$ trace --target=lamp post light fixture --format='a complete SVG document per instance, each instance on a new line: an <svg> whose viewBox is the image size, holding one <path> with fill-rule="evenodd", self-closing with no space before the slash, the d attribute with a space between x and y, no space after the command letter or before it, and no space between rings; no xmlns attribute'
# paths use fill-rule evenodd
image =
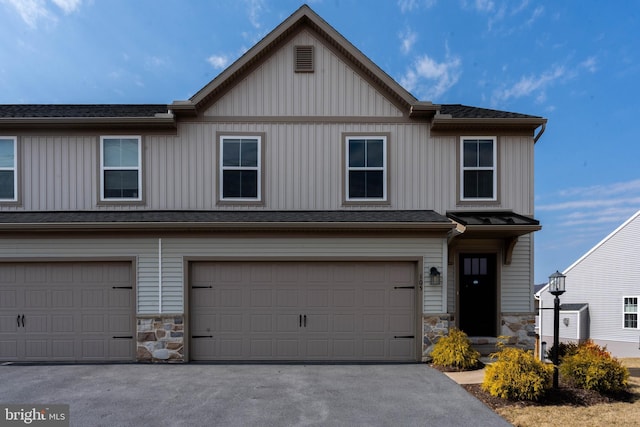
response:
<svg viewBox="0 0 640 427"><path fill-rule="evenodd" d="M549 292L555 296L554 303L554 343L553 362L554 366L553 383L553 388L557 389L559 376L558 372L559 358L559 325L560 303L559 296L565 292L565 282L566 276L557 271L549 277Z"/></svg>

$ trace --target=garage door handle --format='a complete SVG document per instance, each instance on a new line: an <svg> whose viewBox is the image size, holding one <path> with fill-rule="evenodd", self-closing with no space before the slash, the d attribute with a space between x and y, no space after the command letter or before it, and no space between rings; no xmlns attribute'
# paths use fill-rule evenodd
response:
<svg viewBox="0 0 640 427"><path fill-rule="evenodd" d="M394 286L394 289L415 289L415 286Z"/></svg>
<svg viewBox="0 0 640 427"><path fill-rule="evenodd" d="M132 286L113 286L112 289L133 289Z"/></svg>
<svg viewBox="0 0 640 427"><path fill-rule="evenodd" d="M17 318L17 326L20 327L20 315L18 315Z"/></svg>
<svg viewBox="0 0 640 427"><path fill-rule="evenodd" d="M192 339L203 338L213 338L213 336L211 335L194 335L193 334Z"/></svg>
<svg viewBox="0 0 640 427"><path fill-rule="evenodd" d="M299 315L299 327L302 327L302 315Z"/></svg>
<svg viewBox="0 0 640 427"><path fill-rule="evenodd" d="M212 288L212 286L192 286L192 289L208 289Z"/></svg>
<svg viewBox="0 0 640 427"><path fill-rule="evenodd" d="M21 317L22 323L22 327L25 327L25 317L23 314Z"/></svg>
<svg viewBox="0 0 640 427"><path fill-rule="evenodd" d="M414 339L415 337L416 336L411 336L407 335L405 336L394 336L394 339Z"/></svg>
<svg viewBox="0 0 640 427"><path fill-rule="evenodd" d="M133 336L114 336L111 338L116 339L133 339Z"/></svg>

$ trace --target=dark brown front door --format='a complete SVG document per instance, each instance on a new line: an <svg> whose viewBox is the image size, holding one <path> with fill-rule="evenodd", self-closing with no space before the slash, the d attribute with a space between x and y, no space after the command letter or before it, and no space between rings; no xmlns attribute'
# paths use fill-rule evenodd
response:
<svg viewBox="0 0 640 427"><path fill-rule="evenodd" d="M496 254L460 254L459 265L459 328L469 336L496 336L497 312L497 293Z"/></svg>

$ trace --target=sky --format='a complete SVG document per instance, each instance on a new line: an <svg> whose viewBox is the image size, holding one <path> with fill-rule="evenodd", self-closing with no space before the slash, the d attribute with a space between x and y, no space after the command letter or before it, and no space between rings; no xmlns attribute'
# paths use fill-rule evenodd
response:
<svg viewBox="0 0 640 427"><path fill-rule="evenodd" d="M582 0L308 0L309 6L348 40L420 100L490 108L547 117L547 128L535 148L535 215L544 228L535 234L535 284L545 283L551 273L564 270L637 211L640 206L640 2L629 0L610 2ZM235 0L0 0L0 104L165 103L188 99L302 5L300 1Z"/></svg>

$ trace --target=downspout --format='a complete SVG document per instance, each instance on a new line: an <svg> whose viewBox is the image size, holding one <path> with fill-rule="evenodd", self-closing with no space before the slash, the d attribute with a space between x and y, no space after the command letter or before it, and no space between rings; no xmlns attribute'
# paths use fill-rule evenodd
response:
<svg viewBox="0 0 640 427"><path fill-rule="evenodd" d="M542 123L541 128L537 135L534 138L534 144L537 143L537 142L542 135L545 131L546 127L546 122L544 123Z"/></svg>
<svg viewBox="0 0 640 427"><path fill-rule="evenodd" d="M159 314L162 314L162 287L163 289L162 282L162 240L160 237L158 240L158 293L159 297L158 304L158 310Z"/></svg>

